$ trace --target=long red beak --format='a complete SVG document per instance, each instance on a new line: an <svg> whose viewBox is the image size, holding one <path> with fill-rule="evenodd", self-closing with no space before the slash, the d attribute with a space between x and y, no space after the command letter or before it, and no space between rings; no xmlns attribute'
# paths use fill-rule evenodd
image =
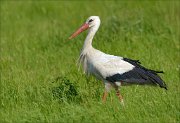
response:
<svg viewBox="0 0 180 123"><path fill-rule="evenodd" d="M72 34L69 38L70 39L74 38L82 32L88 29L89 27L90 26L86 23L82 25L77 31Z"/></svg>

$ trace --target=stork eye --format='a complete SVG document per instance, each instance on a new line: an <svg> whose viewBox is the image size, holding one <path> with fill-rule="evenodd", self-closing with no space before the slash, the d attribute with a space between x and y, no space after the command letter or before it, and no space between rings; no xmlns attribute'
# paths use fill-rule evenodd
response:
<svg viewBox="0 0 180 123"><path fill-rule="evenodd" d="M89 22L92 22L94 20L90 19Z"/></svg>

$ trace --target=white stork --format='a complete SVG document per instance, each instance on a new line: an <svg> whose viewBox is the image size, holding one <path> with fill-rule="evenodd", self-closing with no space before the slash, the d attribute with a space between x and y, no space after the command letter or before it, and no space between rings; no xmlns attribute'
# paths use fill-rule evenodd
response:
<svg viewBox="0 0 180 123"><path fill-rule="evenodd" d="M161 71L157 71L146 68L140 65L140 63L138 60L134 60L117 56L106 54L92 47L92 40L100 25L100 18L97 16L90 16L82 26L74 33L68 38L71 39L75 37L82 32L88 29L89 29L88 35L87 36L84 42L84 44L80 54L79 61L82 65L85 73L94 75L97 78L103 81L105 86L105 90L102 99L104 103L111 87L114 87L116 91L116 95L117 95L121 103L123 104L123 98L118 88L122 85L137 84L141 84L158 85L163 88L167 89L165 82L163 81L157 73L164 73Z"/></svg>

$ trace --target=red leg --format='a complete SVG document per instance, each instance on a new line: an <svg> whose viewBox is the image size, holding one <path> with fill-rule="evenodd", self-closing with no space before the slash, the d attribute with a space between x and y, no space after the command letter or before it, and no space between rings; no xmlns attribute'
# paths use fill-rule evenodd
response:
<svg viewBox="0 0 180 123"><path fill-rule="evenodd" d="M124 105L123 97L122 96L119 90L118 91L118 87L114 88L116 89L116 94L118 98L122 105Z"/></svg>
<svg viewBox="0 0 180 123"><path fill-rule="evenodd" d="M121 103L123 100L122 94L121 96L119 89L116 93L116 94L118 97Z"/></svg>
<svg viewBox="0 0 180 123"><path fill-rule="evenodd" d="M111 83L107 82L103 84L105 84L105 89L102 99L103 102L106 102L106 99L108 95L108 91L109 92L111 87Z"/></svg>
<svg viewBox="0 0 180 123"><path fill-rule="evenodd" d="M105 104L106 100L108 93L107 91L104 91L103 95L102 100Z"/></svg>

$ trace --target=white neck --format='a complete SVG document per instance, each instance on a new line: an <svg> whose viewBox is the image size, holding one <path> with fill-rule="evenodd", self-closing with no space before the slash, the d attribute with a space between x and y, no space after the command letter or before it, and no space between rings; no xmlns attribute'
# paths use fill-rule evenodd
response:
<svg viewBox="0 0 180 123"><path fill-rule="evenodd" d="M99 27L99 25L94 25L94 26L90 28L87 36L84 42L83 49L81 50L84 50L88 48L91 48L92 46L92 41L94 37L94 36L96 33Z"/></svg>

